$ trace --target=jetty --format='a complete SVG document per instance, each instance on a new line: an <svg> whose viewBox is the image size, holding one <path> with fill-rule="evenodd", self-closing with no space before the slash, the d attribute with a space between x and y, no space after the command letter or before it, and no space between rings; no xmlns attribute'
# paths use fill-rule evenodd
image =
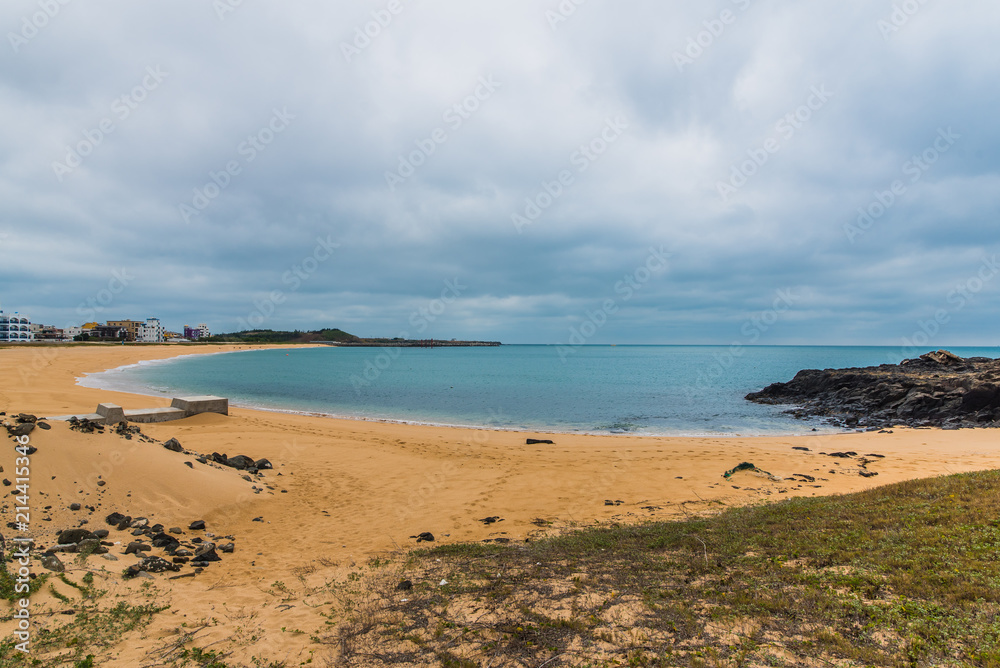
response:
<svg viewBox="0 0 1000 668"><path fill-rule="evenodd" d="M228 398L207 395L199 396L173 398L170 407L135 409L124 409L117 404L105 403L99 404L95 413L58 416L45 418L49 420L67 421L73 418L108 425L117 424L121 422L144 423L156 423L182 419L204 413L213 413L228 415Z"/></svg>

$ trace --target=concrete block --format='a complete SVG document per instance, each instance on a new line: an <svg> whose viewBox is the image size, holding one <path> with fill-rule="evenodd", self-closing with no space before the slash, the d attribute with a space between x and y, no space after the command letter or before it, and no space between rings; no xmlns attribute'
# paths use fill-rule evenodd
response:
<svg viewBox="0 0 1000 668"><path fill-rule="evenodd" d="M187 416L203 413L216 413L228 415L228 399L210 395L208 396L200 396L176 398L172 400L171 407L184 410Z"/></svg>
<svg viewBox="0 0 1000 668"><path fill-rule="evenodd" d="M145 424L163 422L185 418L187 414L184 410L175 408L153 408L151 409L137 409L124 411L125 418L128 422Z"/></svg>
<svg viewBox="0 0 1000 668"><path fill-rule="evenodd" d="M126 419L124 411L121 406L108 403L103 403L98 406L96 413L104 418L104 424L116 424L123 421Z"/></svg>

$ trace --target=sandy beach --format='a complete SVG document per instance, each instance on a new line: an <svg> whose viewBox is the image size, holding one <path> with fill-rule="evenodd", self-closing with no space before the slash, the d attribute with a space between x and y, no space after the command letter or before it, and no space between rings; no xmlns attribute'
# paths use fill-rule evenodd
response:
<svg viewBox="0 0 1000 668"><path fill-rule="evenodd" d="M523 542L543 532L609 521L640 522L801 495L843 494L909 479L1000 467L996 433L988 430L949 431L914 429L808 437L680 438L546 434L555 444L525 445L526 433L355 421L231 408L229 416L205 415L140 428L154 443L106 432L82 435L60 421L30 435L38 451L31 457L32 532L40 544L52 545L57 530L76 527L86 518L89 530L106 527L104 517L113 511L185 529L195 520L204 520L211 535L233 537L236 550L195 577L169 581L164 573L153 577L157 601L171 606L142 631L123 638L105 665L154 665L149 658L181 634L181 623L200 628L201 647L217 641L240 662L261 655L295 664L333 650L281 629L294 627L313 634L324 625L320 600L310 600L313 585L340 577L355 564L416 545L413 536L430 531L436 544L502 538ZM0 411L48 416L92 412L101 401L134 408L170 405L168 399L86 389L75 384L82 375L145 360L250 348L246 346L92 347L0 348ZM269 459L275 468L249 480L234 469L197 463L192 455L165 450L159 443L175 438L191 453L241 455ZM139 582L121 582L120 571L136 560L118 544L110 549L117 562L91 557L86 567L105 570L102 587L122 596L138 596ZM63 604L44 590L32 600L39 610L57 609ZM738 472L727 480L721 475L743 461L771 473ZM829 454L847 451L869 456L867 465ZM0 461L10 479L15 454L9 446ZM13 519L10 500L3 507L4 525ZM113 531L109 540L128 542L127 534ZM67 573L85 568L67 558ZM275 581L298 593L275 590ZM485 517L500 517L502 521L484 525ZM85 506L81 511L68 510L74 501Z"/></svg>

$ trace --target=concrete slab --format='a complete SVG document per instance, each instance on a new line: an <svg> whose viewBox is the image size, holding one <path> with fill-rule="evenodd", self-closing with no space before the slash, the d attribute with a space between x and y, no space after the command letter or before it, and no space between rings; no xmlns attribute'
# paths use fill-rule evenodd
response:
<svg viewBox="0 0 1000 668"><path fill-rule="evenodd" d="M175 408L153 408L151 409L137 409L124 411L124 417L128 422L139 423L154 423L163 422L180 419L187 417L187 413L183 410Z"/></svg>
<svg viewBox="0 0 1000 668"><path fill-rule="evenodd" d="M105 416L95 413L93 414L78 414L59 416L53 416L44 418L45 420L52 421L68 421L70 418L75 417L81 420L86 419L99 423L104 424Z"/></svg>
<svg viewBox="0 0 1000 668"><path fill-rule="evenodd" d="M109 425L113 425L123 421L139 423L155 423L181 419L203 413L215 413L228 415L228 398L207 395L188 397L174 398L170 408L157 408L124 410L116 404L104 403L99 405L95 414L76 414L75 417ZM45 419L55 421L68 421L73 415L46 417Z"/></svg>
<svg viewBox="0 0 1000 668"><path fill-rule="evenodd" d="M228 415L228 399L209 395L197 396L177 398L172 399L171 407L180 409L185 411L188 416L203 413L216 413Z"/></svg>

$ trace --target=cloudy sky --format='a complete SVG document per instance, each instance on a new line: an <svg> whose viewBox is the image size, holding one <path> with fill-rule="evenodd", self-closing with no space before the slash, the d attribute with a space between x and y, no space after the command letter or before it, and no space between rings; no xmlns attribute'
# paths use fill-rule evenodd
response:
<svg viewBox="0 0 1000 668"><path fill-rule="evenodd" d="M577 335L589 343L897 344L926 329L928 345L1000 345L1000 123L1000 6L993 0L841 0L835 3L747 0L676 3L659 0L346 0L338 2L4 0L0 16L0 308L59 326L91 320L159 317L170 330L205 321L215 331L336 327L361 335L491 339L512 343L562 343Z"/></svg>

